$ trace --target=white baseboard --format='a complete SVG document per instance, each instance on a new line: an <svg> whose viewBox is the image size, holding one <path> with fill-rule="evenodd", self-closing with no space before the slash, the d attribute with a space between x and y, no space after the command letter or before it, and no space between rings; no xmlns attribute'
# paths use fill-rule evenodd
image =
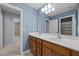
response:
<svg viewBox="0 0 79 59"><path fill-rule="evenodd" d="M30 49L29 49L25 51L24 50L23 55L30 51Z"/></svg>

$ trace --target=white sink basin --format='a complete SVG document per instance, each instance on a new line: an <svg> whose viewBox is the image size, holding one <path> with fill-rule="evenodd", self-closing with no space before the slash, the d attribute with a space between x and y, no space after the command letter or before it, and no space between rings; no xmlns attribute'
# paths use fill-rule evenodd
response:
<svg viewBox="0 0 79 59"><path fill-rule="evenodd" d="M57 35L55 34L50 34L42 33L41 36L47 38L57 38Z"/></svg>

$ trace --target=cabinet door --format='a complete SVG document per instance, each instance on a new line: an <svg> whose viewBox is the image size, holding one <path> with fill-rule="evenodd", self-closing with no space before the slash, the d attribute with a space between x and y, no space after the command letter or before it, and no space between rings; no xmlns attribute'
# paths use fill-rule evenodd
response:
<svg viewBox="0 0 79 59"><path fill-rule="evenodd" d="M36 56L36 40L35 42L34 38L30 38L30 47L32 54Z"/></svg>
<svg viewBox="0 0 79 59"><path fill-rule="evenodd" d="M30 40L30 45L29 43L30 47L30 50L32 50L32 40Z"/></svg>
<svg viewBox="0 0 79 59"><path fill-rule="evenodd" d="M55 56L60 56L62 55L58 53L53 51L52 55Z"/></svg>
<svg viewBox="0 0 79 59"><path fill-rule="evenodd" d="M36 46L35 42L31 40L30 44L30 48L33 55L36 55Z"/></svg>
<svg viewBox="0 0 79 59"><path fill-rule="evenodd" d="M42 51L42 55L45 56L51 56L52 54L51 53L51 49L47 48L48 47L43 46Z"/></svg>
<svg viewBox="0 0 79 59"><path fill-rule="evenodd" d="M36 52L37 56L41 56L41 48L37 48L39 47L36 48L37 50L36 49L37 53Z"/></svg>
<svg viewBox="0 0 79 59"><path fill-rule="evenodd" d="M37 56L41 56L41 52L42 54L41 50L41 46L42 48L41 43L41 39L37 39L36 42L36 49L37 53L36 51Z"/></svg>
<svg viewBox="0 0 79 59"><path fill-rule="evenodd" d="M34 42L33 41L31 46L32 52L32 54L36 56L36 43Z"/></svg>
<svg viewBox="0 0 79 59"><path fill-rule="evenodd" d="M72 56L79 56L79 52L75 51L72 51L71 55L72 53Z"/></svg>
<svg viewBox="0 0 79 59"><path fill-rule="evenodd" d="M30 50L32 50L32 47L33 41L30 35L29 38L29 44L30 42L29 47L30 45Z"/></svg>

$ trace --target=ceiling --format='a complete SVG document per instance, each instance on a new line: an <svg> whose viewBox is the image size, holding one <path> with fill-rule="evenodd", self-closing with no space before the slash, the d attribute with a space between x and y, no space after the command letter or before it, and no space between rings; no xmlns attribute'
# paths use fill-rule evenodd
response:
<svg viewBox="0 0 79 59"><path fill-rule="evenodd" d="M55 9L55 11L50 12L52 13L46 14L51 17L52 16L54 16L61 13L74 9L76 9L77 4L79 6L77 3L52 3L52 5ZM33 8L37 10L38 9L42 7L45 3L28 3L26 4ZM20 13L20 12L14 9L1 5L0 6L3 10L4 10L18 14Z"/></svg>
<svg viewBox="0 0 79 59"><path fill-rule="evenodd" d="M76 8L77 4L78 3L52 3L52 5L55 9L55 11L50 12L52 13L46 14L49 16L54 16L61 13L71 10ZM37 10L37 9L41 8L44 4L45 3L30 3L26 4L33 8Z"/></svg>
<svg viewBox="0 0 79 59"><path fill-rule="evenodd" d="M33 8L37 10L37 9L41 8L44 4L45 3L28 3L26 4Z"/></svg>
<svg viewBox="0 0 79 59"><path fill-rule="evenodd" d="M76 9L77 3L55 3L57 4L52 4L53 7L54 5L55 11L50 12L48 15L49 16L54 16L62 13L70 10Z"/></svg>

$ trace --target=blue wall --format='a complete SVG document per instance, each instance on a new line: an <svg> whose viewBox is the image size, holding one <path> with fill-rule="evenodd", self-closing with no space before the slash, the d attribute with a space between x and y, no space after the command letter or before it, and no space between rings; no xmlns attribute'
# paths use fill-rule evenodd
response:
<svg viewBox="0 0 79 59"><path fill-rule="evenodd" d="M75 14L76 22L76 35L78 35L78 10L71 10L57 15L55 16L50 17L51 20L58 19L58 21L60 17L62 17L70 15Z"/></svg>
<svg viewBox="0 0 79 59"><path fill-rule="evenodd" d="M23 27L27 28L26 29L25 33L24 31L23 34L23 51L30 49L29 48L28 36L29 32L32 32L34 27L35 30L33 31L44 32L45 30L45 20L46 14L45 16L42 12L41 14L40 8L39 10L36 10L32 8L27 5L22 3L17 3L19 4L12 4L23 9ZM61 14L51 17L49 18L53 19L57 19L61 17L73 14L77 15L77 11L75 10L72 10L65 12ZM77 20L77 17L76 18Z"/></svg>
<svg viewBox="0 0 79 59"><path fill-rule="evenodd" d="M26 29L23 33L23 51L30 49L29 48L29 43L28 38L29 32L36 31L37 31L37 11L34 9L25 4L21 3L16 3L18 4L12 4L23 9L23 27ZM33 29L34 29L34 30L33 31Z"/></svg>
<svg viewBox="0 0 79 59"><path fill-rule="evenodd" d="M37 18L38 24L37 23L38 26L38 32L45 32L45 21L46 15L42 13L40 9L38 11L38 20Z"/></svg>
<svg viewBox="0 0 79 59"><path fill-rule="evenodd" d="M41 13L40 9L38 10L36 10L32 8L25 4L21 3L16 3L18 4L11 4L14 5L23 9L23 27L27 29L25 30L27 31L23 32L23 51L28 50L29 49L29 45L28 38L29 32L36 31L40 32L44 32L45 26L45 15Z"/></svg>

